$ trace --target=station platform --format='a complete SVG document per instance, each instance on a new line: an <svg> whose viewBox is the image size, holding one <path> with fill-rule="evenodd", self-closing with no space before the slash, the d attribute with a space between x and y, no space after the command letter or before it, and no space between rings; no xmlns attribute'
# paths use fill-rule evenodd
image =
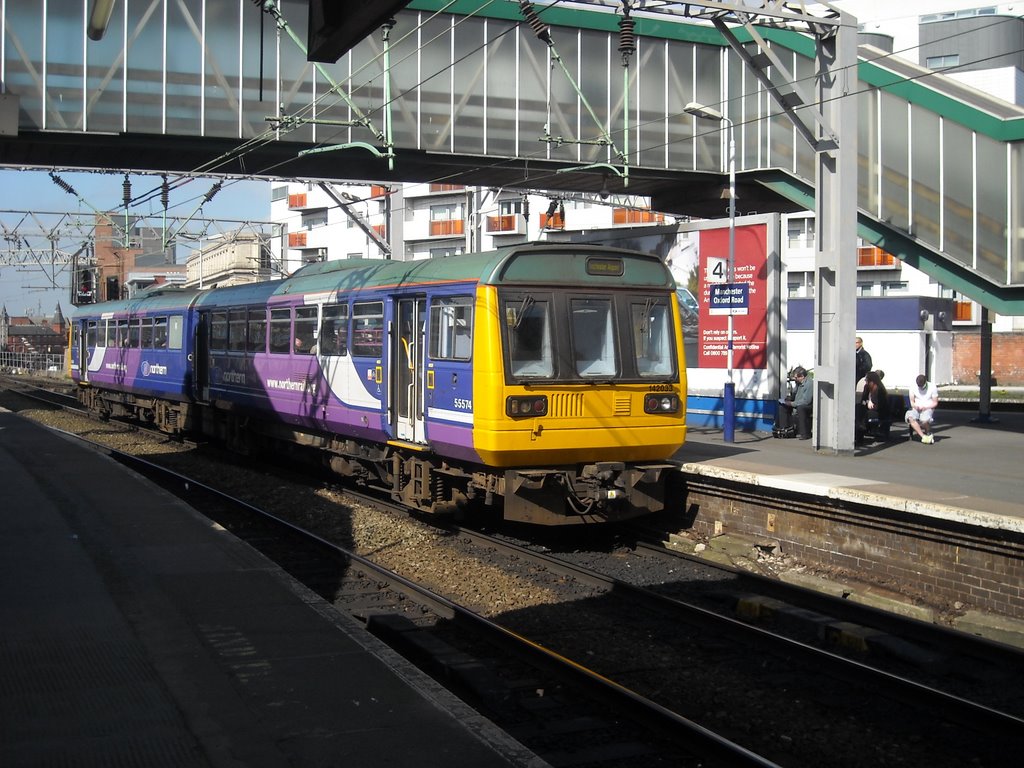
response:
<svg viewBox="0 0 1024 768"><path fill-rule="evenodd" d="M356 622L340 615L258 554L178 500L99 453L5 411L0 411L0 475L4 478L0 525L0 764L6 768L29 766L371 766L539 766L537 758L377 641Z"/></svg>
<svg viewBox="0 0 1024 768"><path fill-rule="evenodd" d="M851 500L864 504L949 519L983 527L1019 532L1024 531L1024 483L1021 478L1021 459L1024 454L1024 411L996 412L989 423L978 423L978 411L944 408L940 405L933 428L935 444L927 445L909 438L910 428L903 422L894 423L888 441L858 446L852 455L838 455L826 450L815 450L813 440L777 439L767 432L734 432L734 442L725 443L722 429L689 429L686 444L673 458L688 472L803 493Z"/></svg>

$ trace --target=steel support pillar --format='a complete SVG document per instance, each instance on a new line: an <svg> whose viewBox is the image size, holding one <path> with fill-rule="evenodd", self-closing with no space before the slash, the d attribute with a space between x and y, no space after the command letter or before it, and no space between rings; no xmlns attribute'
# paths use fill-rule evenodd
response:
<svg viewBox="0 0 1024 768"><path fill-rule="evenodd" d="M856 293L857 271L856 249L857 205L857 28L853 18L844 13L834 35L816 37L816 78L818 102L826 123L833 127L838 147L817 153L816 186L815 338L813 447L817 450L848 455L854 451L856 382L855 377Z"/></svg>

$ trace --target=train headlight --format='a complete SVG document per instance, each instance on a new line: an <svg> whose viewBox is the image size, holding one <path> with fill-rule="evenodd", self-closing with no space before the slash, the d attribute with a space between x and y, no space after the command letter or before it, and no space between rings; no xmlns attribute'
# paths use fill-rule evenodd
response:
<svg viewBox="0 0 1024 768"><path fill-rule="evenodd" d="M679 411L680 403L678 396L674 394L649 393L645 398L644 405L645 413L653 414L656 413L675 413Z"/></svg>
<svg viewBox="0 0 1024 768"><path fill-rule="evenodd" d="M547 414L548 410L548 400L546 396L511 396L506 399L506 414L511 417L516 418L543 416Z"/></svg>

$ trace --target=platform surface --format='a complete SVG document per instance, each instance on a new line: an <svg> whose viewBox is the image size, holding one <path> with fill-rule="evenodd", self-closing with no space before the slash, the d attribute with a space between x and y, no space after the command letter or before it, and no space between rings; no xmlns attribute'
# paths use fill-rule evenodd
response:
<svg viewBox="0 0 1024 768"><path fill-rule="evenodd" d="M927 445L909 438L909 427L901 422L893 425L888 442L869 443L856 449L852 455L838 455L828 450L816 450L812 440L777 439L764 432L735 432L733 442L725 442L722 429L705 428L689 429L685 446L673 457L688 471L707 476L734 478L746 482L817 495L841 497L865 503L1024 533L1024 412L1000 412L992 414L993 422L978 422L978 411L939 409L933 429L935 444Z"/></svg>
<svg viewBox="0 0 1024 768"><path fill-rule="evenodd" d="M421 766L476 767L543 764L519 745L379 643L354 621L340 616L258 554L184 504L103 455L4 410L0 415L0 767L30 766Z"/></svg>

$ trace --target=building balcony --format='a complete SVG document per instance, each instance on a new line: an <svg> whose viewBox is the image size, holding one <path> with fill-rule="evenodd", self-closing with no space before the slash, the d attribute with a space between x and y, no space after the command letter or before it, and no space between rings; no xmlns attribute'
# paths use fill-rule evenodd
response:
<svg viewBox="0 0 1024 768"><path fill-rule="evenodd" d="M975 303L969 300L956 300L954 303L954 310L953 321L956 323L974 324L976 322L974 316L974 311Z"/></svg>
<svg viewBox="0 0 1024 768"><path fill-rule="evenodd" d="M557 213L553 214L542 213L539 218L540 228L548 230L565 230L565 225L563 215Z"/></svg>
<svg viewBox="0 0 1024 768"><path fill-rule="evenodd" d="M443 237L462 236L464 233L464 219L454 219L450 220L440 220L430 221L429 226L429 237Z"/></svg>
<svg viewBox="0 0 1024 768"><path fill-rule="evenodd" d="M663 224L665 220L663 214L645 210L641 210L622 208L615 208L613 211L613 225L620 225L651 224Z"/></svg>
<svg viewBox="0 0 1024 768"><path fill-rule="evenodd" d="M466 189L465 185L444 184L433 183L429 184L411 184L406 187L403 194L407 198L418 198L449 195L456 195L463 196Z"/></svg>
<svg viewBox="0 0 1024 768"><path fill-rule="evenodd" d="M485 222L485 232L491 235L514 234L523 234L522 217L516 214L509 214L507 215L487 216Z"/></svg>
<svg viewBox="0 0 1024 768"><path fill-rule="evenodd" d="M857 256L858 258L858 268L869 268L892 269L901 267L901 262L890 254L875 246L863 246L858 248Z"/></svg>

